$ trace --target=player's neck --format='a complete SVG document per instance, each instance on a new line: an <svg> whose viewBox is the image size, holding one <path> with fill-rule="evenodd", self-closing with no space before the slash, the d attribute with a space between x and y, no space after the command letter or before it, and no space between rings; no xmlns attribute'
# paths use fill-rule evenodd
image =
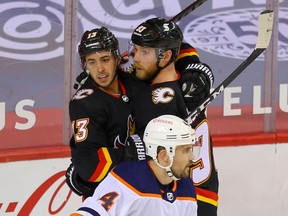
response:
<svg viewBox="0 0 288 216"><path fill-rule="evenodd" d="M164 169L160 167L152 160L148 162L150 163L149 164L153 172L158 180L162 185L167 185L169 184L174 180L170 177L169 177L165 169Z"/></svg>
<svg viewBox="0 0 288 216"><path fill-rule="evenodd" d="M120 95L121 91L120 93L120 90L118 82L118 78L116 76L115 78L109 86L105 87L99 87L101 90L107 92L108 94L115 95Z"/></svg>
<svg viewBox="0 0 288 216"><path fill-rule="evenodd" d="M176 71L173 63L169 65L160 71L156 77L154 78L152 83L161 83L165 82L174 81L178 79L178 75Z"/></svg>

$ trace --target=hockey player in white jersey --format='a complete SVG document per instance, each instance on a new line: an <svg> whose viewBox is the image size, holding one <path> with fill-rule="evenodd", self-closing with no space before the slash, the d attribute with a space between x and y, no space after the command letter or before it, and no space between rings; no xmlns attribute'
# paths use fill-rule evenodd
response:
<svg viewBox="0 0 288 216"><path fill-rule="evenodd" d="M199 156L199 146L195 136L195 131L180 118L172 115L163 115L151 120L145 129L143 139L145 144L147 159L142 161L124 162L115 167L99 185L96 189L93 196L88 198L84 201L76 212L70 214L70 216L95 216L99 215L104 216L108 215L127 216L150 216L155 215L159 216L164 215L182 216L186 215L193 216L197 216L197 204L194 184L189 176L192 164L192 160Z"/></svg>

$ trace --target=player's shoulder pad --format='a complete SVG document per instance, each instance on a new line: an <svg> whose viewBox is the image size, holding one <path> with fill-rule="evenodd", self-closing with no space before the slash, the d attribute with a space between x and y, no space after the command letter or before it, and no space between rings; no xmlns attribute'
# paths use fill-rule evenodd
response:
<svg viewBox="0 0 288 216"><path fill-rule="evenodd" d="M178 59L182 57L181 56L185 55L186 56L198 56L199 59L199 55L196 49L197 48L194 48L191 44L184 42L182 42L180 49L180 50L179 54Z"/></svg>
<svg viewBox="0 0 288 216"><path fill-rule="evenodd" d="M181 73L184 71L188 64L193 63L200 63L200 61L198 53L196 49L189 44L184 42L182 42L181 49L180 48L179 54L176 60L175 65L176 70Z"/></svg>

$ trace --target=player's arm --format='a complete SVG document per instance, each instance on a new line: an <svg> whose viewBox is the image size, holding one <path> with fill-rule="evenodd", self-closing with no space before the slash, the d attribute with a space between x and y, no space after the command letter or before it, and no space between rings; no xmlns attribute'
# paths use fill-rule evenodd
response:
<svg viewBox="0 0 288 216"><path fill-rule="evenodd" d="M191 125L196 131L197 140L201 143L201 148L199 158L193 162L192 175L193 181L196 186L197 199L207 203L212 204L213 208L218 205L218 179L213 156L213 147L212 138L209 129L209 125L204 110L202 111ZM204 100L210 93L210 88L212 87L214 79L211 69L208 65L200 62L198 52L189 44L182 44L180 53L176 63L176 69L182 74L180 82L181 83L185 101L187 108L191 110L197 107L204 97Z"/></svg>
<svg viewBox="0 0 288 216"><path fill-rule="evenodd" d="M180 73L181 77L179 81L181 86L186 104L189 110L196 108L203 100L207 98L210 93L210 90L213 84L214 80L214 76L210 67L206 64L200 62L199 56L197 50L189 44L183 42L180 50L178 58L176 59L175 66L176 70Z"/></svg>
<svg viewBox="0 0 288 216"><path fill-rule="evenodd" d="M178 64L175 65L177 71L182 72L184 67L190 64L191 63L200 63L200 59L197 50L188 43L184 42L182 42L178 56L176 60L176 62L180 63L180 65Z"/></svg>
<svg viewBox="0 0 288 216"><path fill-rule="evenodd" d="M72 216L95 216L99 215L104 216L108 216L110 215L103 207L96 198L92 197L88 197L88 198L84 200L84 201L81 205L77 210L76 212L73 212L69 215Z"/></svg>
<svg viewBox="0 0 288 216"><path fill-rule="evenodd" d="M74 214L70 214L70 216L82 215L85 216L99 215L103 216L108 215L117 215L117 212L122 212L120 213L127 215L124 213L130 214L124 211L129 211L129 207L127 210L127 205L129 205L129 199L127 195L124 202L123 193L125 193L125 190L122 185L115 177L109 174L99 185L99 187L97 187L93 196L86 199L85 200Z"/></svg>
<svg viewBox="0 0 288 216"><path fill-rule="evenodd" d="M70 141L70 145L72 158L71 157L73 167L70 166L67 170L66 176L70 183L75 186L79 185L80 186L85 185L89 188L92 188L92 193L99 183L115 165L120 163L123 159L124 151L118 148L114 148L113 143L109 145L107 137L107 132L102 123L101 117L92 119L88 117L90 114L82 107L78 105L76 106L72 105L69 107L70 111L70 117L72 121L73 135ZM80 188L77 189L81 190L85 193L90 192L84 187L84 191Z"/></svg>
<svg viewBox="0 0 288 216"><path fill-rule="evenodd" d="M68 185L76 194L80 196L84 195L86 197L92 196L93 192L98 185L112 168L116 165L123 161L123 150L104 147L95 148L89 148L89 150L76 148L71 149L72 155L72 162L66 171L66 181Z"/></svg>

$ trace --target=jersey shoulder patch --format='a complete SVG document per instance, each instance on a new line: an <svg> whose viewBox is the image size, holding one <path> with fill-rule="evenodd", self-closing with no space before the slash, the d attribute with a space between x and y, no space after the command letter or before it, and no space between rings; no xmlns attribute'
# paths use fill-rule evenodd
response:
<svg viewBox="0 0 288 216"><path fill-rule="evenodd" d="M73 95L72 100L78 100L83 99L87 97L92 94L93 94L94 90L92 89L81 89L79 90Z"/></svg>
<svg viewBox="0 0 288 216"><path fill-rule="evenodd" d="M154 104L163 103L168 103L173 100L174 94L175 96L175 92L172 88L168 87L161 87L152 91L152 100Z"/></svg>

